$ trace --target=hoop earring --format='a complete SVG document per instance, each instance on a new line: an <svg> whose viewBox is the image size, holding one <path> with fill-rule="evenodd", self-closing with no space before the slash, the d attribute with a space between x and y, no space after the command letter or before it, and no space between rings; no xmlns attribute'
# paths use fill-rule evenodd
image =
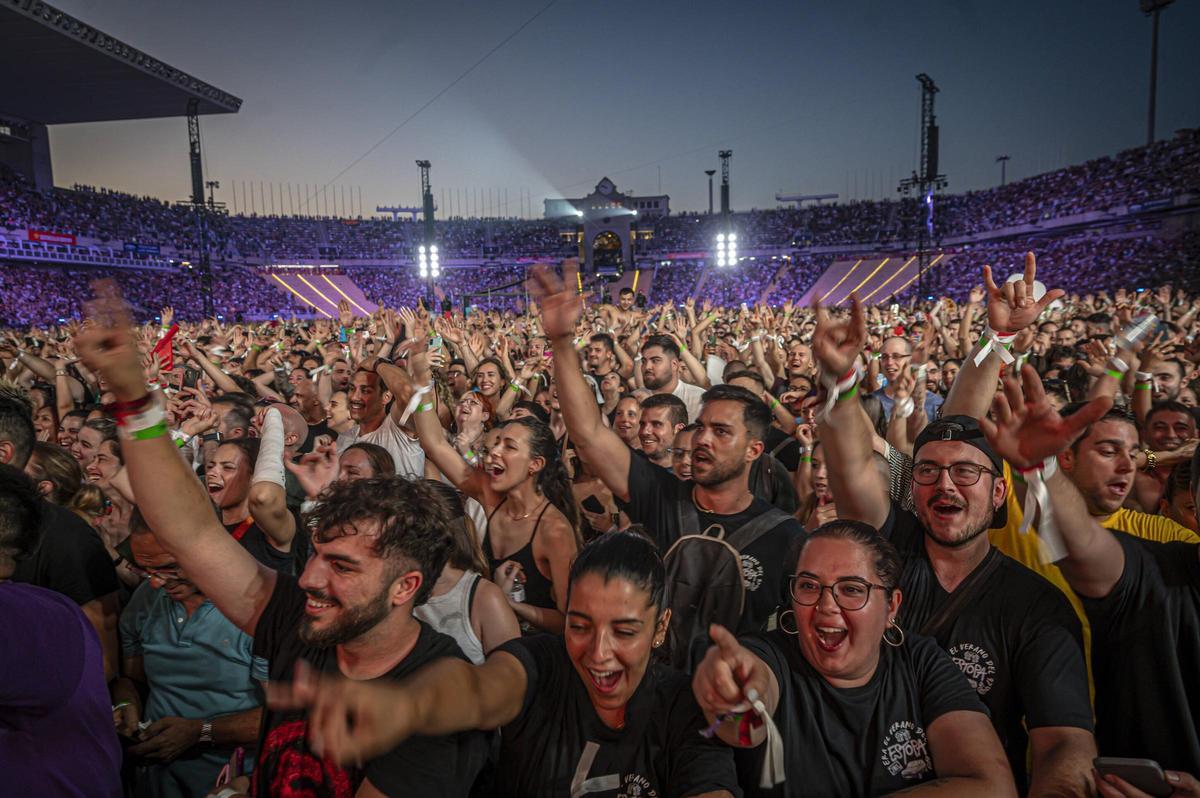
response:
<svg viewBox="0 0 1200 798"><path fill-rule="evenodd" d="M894 619L890 622L883 635L883 641L890 646L895 647L899 647L904 643L905 637L904 631ZM888 636L893 630L898 633L898 639Z"/></svg>
<svg viewBox="0 0 1200 798"><path fill-rule="evenodd" d="M789 630L786 626L784 620L786 616L791 615L795 623L795 612L789 609L783 612L779 615L777 623L779 628L786 634L794 636L798 634L798 623L794 628Z"/></svg>

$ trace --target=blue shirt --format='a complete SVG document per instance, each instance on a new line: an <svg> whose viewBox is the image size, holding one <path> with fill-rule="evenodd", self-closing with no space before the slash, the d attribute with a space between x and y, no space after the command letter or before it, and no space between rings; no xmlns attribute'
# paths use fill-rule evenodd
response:
<svg viewBox="0 0 1200 798"><path fill-rule="evenodd" d="M927 421L931 423L937 418L937 410L944 402L944 398L938 394L931 391L927 391L925 401L925 409ZM871 394L879 399L882 405L885 418L890 420L895 401L885 393L885 389L882 388Z"/></svg>
<svg viewBox="0 0 1200 798"><path fill-rule="evenodd" d="M252 655L252 638L237 628L206 600L189 618L186 606L170 598L166 591L143 582L136 590L121 616L119 630L123 655L141 657L150 691L142 720L153 721L170 716L194 719L209 719L252 709L262 704L258 682L267 680L267 661ZM152 767L146 776L158 784L155 795L206 794L231 754L228 749L206 747L193 749L168 765Z"/></svg>

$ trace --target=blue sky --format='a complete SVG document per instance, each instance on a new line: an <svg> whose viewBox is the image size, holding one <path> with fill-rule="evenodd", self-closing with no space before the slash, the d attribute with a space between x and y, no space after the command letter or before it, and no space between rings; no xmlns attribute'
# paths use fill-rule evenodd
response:
<svg viewBox="0 0 1200 798"><path fill-rule="evenodd" d="M998 183L997 155L1008 154L1010 180L1142 144L1145 138L1151 24L1133 0L943 0L719 3L708 0L560 0L415 119L336 180L371 210L378 204L418 204L417 158L432 160L435 195L444 213L468 195L482 197L465 208L479 210L507 190L509 215L517 215L526 193L539 214L543 197L583 195L605 174L627 192L670 193L675 210L707 207L706 168L717 168L717 149L732 148L733 208L774 207L774 193L836 193L847 199L894 196L896 182L916 167L919 87L913 76L926 71L940 86L941 164L955 193ZM207 176L223 182L217 198L232 204L231 186L249 183L325 184L336 176L551 0L404 2L373 0L262 2L152 0L55 0L62 9L245 100L238 115L203 118ZM98 185L175 200L190 193L185 121L173 119L54 127L51 133L56 183ZM1200 3L1184 0L1165 10L1160 43L1158 135L1200 124Z"/></svg>

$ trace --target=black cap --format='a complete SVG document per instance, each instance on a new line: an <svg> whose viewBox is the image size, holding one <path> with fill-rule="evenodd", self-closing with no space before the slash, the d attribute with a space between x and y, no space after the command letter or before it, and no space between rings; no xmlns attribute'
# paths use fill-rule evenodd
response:
<svg viewBox="0 0 1200 798"><path fill-rule="evenodd" d="M1003 459L992 449L975 418L963 415L952 415L942 417L926 426L917 437L913 449L913 457L916 462L921 447L930 442L947 441L960 441L976 448L987 456L996 472L1003 475L1004 471ZM1001 529L1007 525L1007 495L1005 501L995 510L990 528Z"/></svg>

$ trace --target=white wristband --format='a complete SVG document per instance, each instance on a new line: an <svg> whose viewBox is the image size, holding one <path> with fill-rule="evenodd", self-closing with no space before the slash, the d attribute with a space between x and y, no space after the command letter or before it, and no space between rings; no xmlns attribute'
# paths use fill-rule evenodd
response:
<svg viewBox="0 0 1200 798"><path fill-rule="evenodd" d="M255 466L252 483L269 482L283 488L285 484L285 471L283 463L285 440L282 416L277 408L271 407L265 414L260 435L260 444L258 457Z"/></svg>

